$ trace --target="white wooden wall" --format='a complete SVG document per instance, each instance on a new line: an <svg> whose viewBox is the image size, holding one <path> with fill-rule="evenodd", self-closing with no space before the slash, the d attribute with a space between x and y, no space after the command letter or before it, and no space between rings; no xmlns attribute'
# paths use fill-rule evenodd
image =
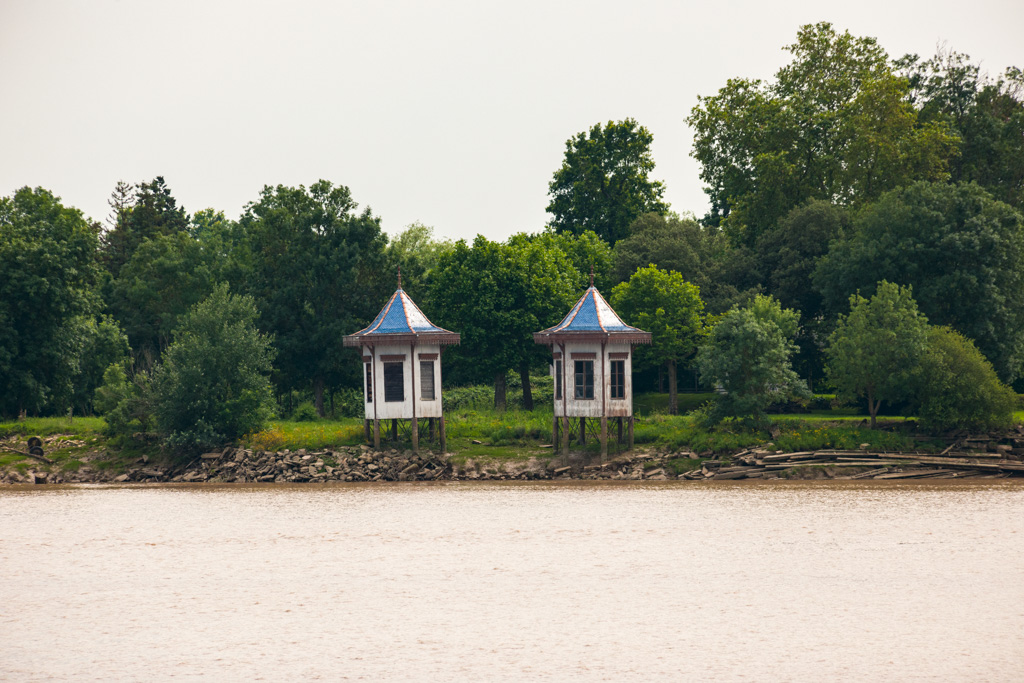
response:
<svg viewBox="0 0 1024 683"><path fill-rule="evenodd" d="M605 414L610 417L627 416L632 415L632 353L630 344L605 344L603 351L600 342L581 343L567 342L562 360L564 401L559 399L554 400L554 415L558 417L600 417ZM594 399L575 399L575 369L573 353L594 353ZM610 355L614 353L629 353L625 360L625 399L611 399ZM556 354L561 351L561 347L557 344L552 348ZM552 376L556 366L553 359L551 367Z"/></svg>
<svg viewBox="0 0 1024 683"><path fill-rule="evenodd" d="M371 353L370 347L361 347L363 358L373 356L373 402L366 402L366 382L365 365L361 366L364 386L365 419L411 419L413 415L413 387L415 387L415 417L442 417L441 374L441 359L439 345L405 345L377 345ZM384 362L381 357L403 355L404 399L400 402L388 402L384 400ZM434 360L434 400L425 400L421 399L422 381L420 374L420 354L433 354L437 356Z"/></svg>

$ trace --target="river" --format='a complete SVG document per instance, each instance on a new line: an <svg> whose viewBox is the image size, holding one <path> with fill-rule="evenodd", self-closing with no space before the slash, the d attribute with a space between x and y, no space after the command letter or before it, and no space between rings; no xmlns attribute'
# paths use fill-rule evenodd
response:
<svg viewBox="0 0 1024 683"><path fill-rule="evenodd" d="M0 679L15 681L309 680L488 681L851 681L1012 681L1024 678L1024 487L1016 481L881 484L877 482L592 484L455 483L367 485L264 485L12 487L0 490Z"/></svg>

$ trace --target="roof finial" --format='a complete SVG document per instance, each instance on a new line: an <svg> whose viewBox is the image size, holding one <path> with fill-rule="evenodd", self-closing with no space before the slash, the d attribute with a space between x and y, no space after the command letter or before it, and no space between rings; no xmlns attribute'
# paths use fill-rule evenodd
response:
<svg viewBox="0 0 1024 683"><path fill-rule="evenodd" d="M593 264L591 264L590 269L590 287L593 288L594 284L594 273Z"/></svg>
<svg viewBox="0 0 1024 683"><path fill-rule="evenodd" d="M399 264L397 271L398 269L398 289L400 290L402 289L401 272L401 268Z"/></svg>

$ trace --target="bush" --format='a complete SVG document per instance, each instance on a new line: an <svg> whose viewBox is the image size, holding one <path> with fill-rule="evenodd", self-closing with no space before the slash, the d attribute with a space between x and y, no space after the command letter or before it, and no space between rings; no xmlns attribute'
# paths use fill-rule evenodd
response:
<svg viewBox="0 0 1024 683"><path fill-rule="evenodd" d="M104 373L102 385L96 389L93 401L95 409L105 418L106 426L104 432L116 445L133 438L137 434L148 434L154 427L151 384L149 375L139 372L130 377L128 362L119 362L109 366Z"/></svg>
<svg viewBox="0 0 1024 683"><path fill-rule="evenodd" d="M316 421L319 417L313 404L307 401L299 404L293 412L290 419L293 421L304 422Z"/></svg>
<svg viewBox="0 0 1024 683"><path fill-rule="evenodd" d="M931 327L928 332L928 345L920 370L920 381L918 391L918 415L925 424L934 429L947 429L986 430L1004 427L1010 424L1017 397L1011 389L1000 382L992 366L971 341L948 327Z"/></svg>
<svg viewBox="0 0 1024 683"><path fill-rule="evenodd" d="M231 295L225 285L220 285L209 297L192 308L182 319L173 342L165 352L163 363L154 371L153 388L154 411L158 428L168 446L180 452L196 451L236 439L246 433L258 432L272 415L274 402L269 378L273 353L270 340L256 329L257 310L251 298Z"/></svg>

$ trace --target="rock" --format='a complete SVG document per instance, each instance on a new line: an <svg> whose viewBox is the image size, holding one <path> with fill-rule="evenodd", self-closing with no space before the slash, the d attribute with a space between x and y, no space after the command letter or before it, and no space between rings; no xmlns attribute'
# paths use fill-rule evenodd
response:
<svg viewBox="0 0 1024 683"><path fill-rule="evenodd" d="M125 482L129 480L129 475L127 474L122 474L116 477L115 477L113 481L117 483Z"/></svg>
<svg viewBox="0 0 1024 683"><path fill-rule="evenodd" d="M201 454L201 459L206 460L219 459L223 453L220 452L210 452Z"/></svg>
<svg viewBox="0 0 1024 683"><path fill-rule="evenodd" d="M861 451L865 451L869 449L871 445L868 443L862 443L858 446Z"/></svg>

